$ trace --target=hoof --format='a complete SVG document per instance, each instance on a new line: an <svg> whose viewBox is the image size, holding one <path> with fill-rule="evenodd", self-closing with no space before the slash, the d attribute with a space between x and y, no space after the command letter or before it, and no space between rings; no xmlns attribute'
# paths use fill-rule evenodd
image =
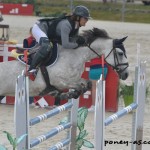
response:
<svg viewBox="0 0 150 150"><path fill-rule="evenodd" d="M74 98L75 99L79 98L79 97L81 94L82 93L76 90L70 93L69 94L69 98Z"/></svg>

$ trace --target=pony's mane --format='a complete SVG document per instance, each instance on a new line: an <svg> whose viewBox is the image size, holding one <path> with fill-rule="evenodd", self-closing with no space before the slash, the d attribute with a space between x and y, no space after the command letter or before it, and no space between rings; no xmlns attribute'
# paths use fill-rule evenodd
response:
<svg viewBox="0 0 150 150"><path fill-rule="evenodd" d="M102 38L111 39L108 34L104 29L93 28L92 30L87 30L83 31L82 35L85 39L88 44L90 44L95 40L98 38Z"/></svg>

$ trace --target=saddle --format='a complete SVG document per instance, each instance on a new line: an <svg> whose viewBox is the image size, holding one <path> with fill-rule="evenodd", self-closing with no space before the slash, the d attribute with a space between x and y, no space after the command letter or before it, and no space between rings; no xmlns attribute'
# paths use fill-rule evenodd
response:
<svg viewBox="0 0 150 150"><path fill-rule="evenodd" d="M25 64L26 66L26 62L29 67L30 66L33 58L34 58L35 53L40 49L40 45L38 44L37 43L34 47L30 48L26 49L28 48L16 47L16 49L12 50L11 53L13 57L14 57L23 64ZM57 61L58 55L57 43L53 43L53 47L51 53L47 57L43 63L42 61L42 65L47 66L51 66ZM25 63L24 56L24 51L27 50L28 50L28 54L26 55L28 55L27 62L26 61ZM51 54L51 59L49 59L49 57Z"/></svg>

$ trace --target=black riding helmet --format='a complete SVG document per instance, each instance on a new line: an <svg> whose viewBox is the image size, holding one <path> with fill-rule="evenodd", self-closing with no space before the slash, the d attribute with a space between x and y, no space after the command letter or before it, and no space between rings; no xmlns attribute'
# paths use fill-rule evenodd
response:
<svg viewBox="0 0 150 150"><path fill-rule="evenodd" d="M90 15L88 8L84 6L81 5L76 7L75 8L73 11L73 15L86 18L86 19L90 19L91 18Z"/></svg>

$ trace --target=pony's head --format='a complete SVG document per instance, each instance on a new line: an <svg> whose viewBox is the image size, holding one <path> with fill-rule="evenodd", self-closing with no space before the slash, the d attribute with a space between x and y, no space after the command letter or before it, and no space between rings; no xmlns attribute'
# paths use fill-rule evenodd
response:
<svg viewBox="0 0 150 150"><path fill-rule="evenodd" d="M110 65L118 74L120 78L120 79L125 80L127 79L129 73L128 72L128 62L127 58L126 51L123 44L124 40L128 37L125 37L121 39L114 39L110 38L105 30L102 30L97 28L93 28L93 30L90 30L84 31L83 36L85 37L86 41L87 44L90 49L91 50L96 52L98 56L104 54L106 63Z"/></svg>
<svg viewBox="0 0 150 150"><path fill-rule="evenodd" d="M128 72L128 67L129 65L127 59L126 51L123 44L124 40L128 37L125 37L121 39L114 39L113 42L113 46L111 50L110 51L106 51L105 56L105 60L118 74L120 78L120 79L125 80L127 79L129 73Z"/></svg>

